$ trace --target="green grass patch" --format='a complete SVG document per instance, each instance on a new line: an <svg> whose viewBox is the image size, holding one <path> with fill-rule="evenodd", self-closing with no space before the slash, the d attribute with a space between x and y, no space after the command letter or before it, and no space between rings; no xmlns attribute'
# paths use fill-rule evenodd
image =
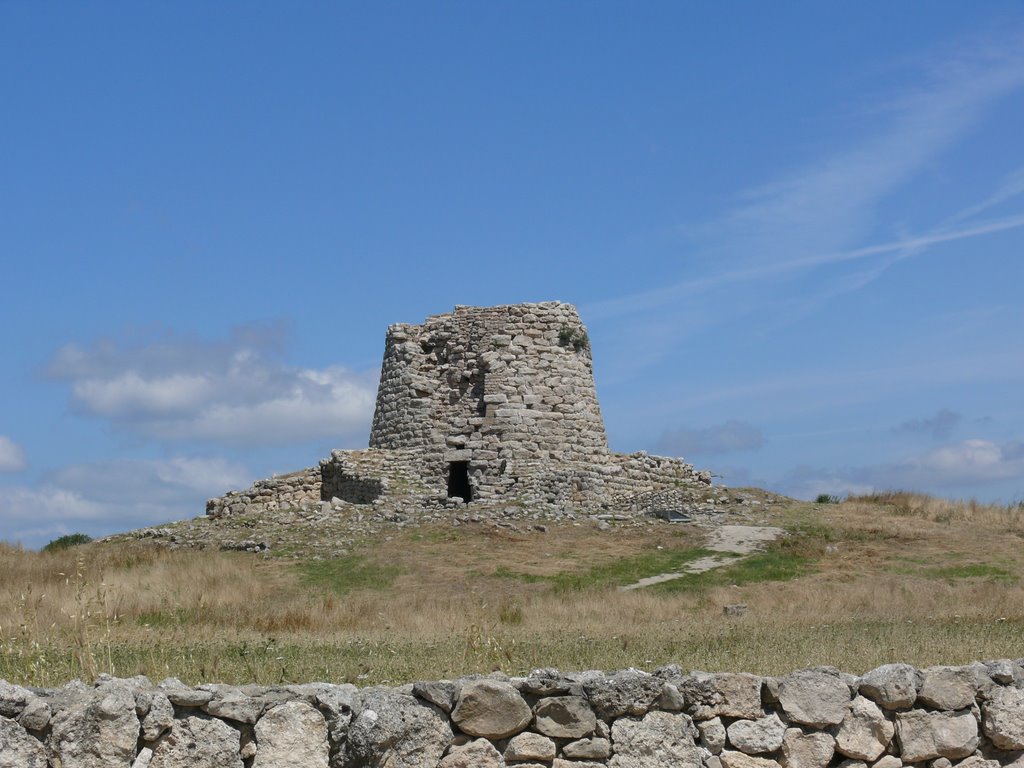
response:
<svg viewBox="0 0 1024 768"><path fill-rule="evenodd" d="M949 580L972 578L979 578L1002 581L1015 581L1015 576L1008 570L999 566L982 563L971 563L969 564L943 566L924 569L923 573L931 577Z"/></svg>
<svg viewBox="0 0 1024 768"><path fill-rule="evenodd" d="M383 566L373 562L361 555L354 554L330 559L305 561L295 565L303 585L320 588L341 595L356 589L384 589L390 587L394 579L400 572L399 567L391 565Z"/></svg>
<svg viewBox="0 0 1024 768"><path fill-rule="evenodd" d="M199 610L180 608L182 609L149 611L141 613L135 618L135 623L140 626L155 628L165 628L183 626L197 622L201 619Z"/></svg>
<svg viewBox="0 0 1024 768"><path fill-rule="evenodd" d="M933 566L934 559L915 557L904 557L900 563L889 568L890 571L903 575L949 581L974 578L1008 582L1016 580L1016 575L1005 567L988 563L957 563L940 566ZM962 559L965 553L950 553L944 556L950 559Z"/></svg>
<svg viewBox="0 0 1024 768"><path fill-rule="evenodd" d="M684 575L680 578L654 585L648 588L664 592L701 592L716 586L744 585L754 583L767 582L788 581L810 572L815 562L813 558L782 548L775 548L752 554L741 558L732 563L700 573Z"/></svg>
<svg viewBox="0 0 1024 768"><path fill-rule="evenodd" d="M785 530L793 536L819 540L823 542L831 542L836 540L841 537L836 530L825 524L817 520L805 518L784 524Z"/></svg>
<svg viewBox="0 0 1024 768"><path fill-rule="evenodd" d="M516 572L504 566L496 569L494 575L523 581L527 583L549 583L556 592L569 592L628 585L644 578L678 570L688 563L711 553L707 550L699 548L667 548L598 564L579 571L566 571L550 576L541 576Z"/></svg>

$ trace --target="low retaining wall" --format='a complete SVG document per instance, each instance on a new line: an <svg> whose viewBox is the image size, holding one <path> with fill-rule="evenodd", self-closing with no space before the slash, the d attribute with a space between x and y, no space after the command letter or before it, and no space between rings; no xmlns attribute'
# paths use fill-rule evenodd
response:
<svg viewBox="0 0 1024 768"><path fill-rule="evenodd" d="M631 670L608 675L599 672L567 673L539 669L523 679L494 676L412 684L396 688L368 688L320 683L272 687L204 685L192 689L171 678L154 687L147 678L102 678L90 687L77 681L55 690L27 689L0 681L0 768L498 768L505 765L526 768L788 768L900 768L905 765L975 768L1024 767L1024 659L918 670L903 664L888 664L857 678L830 668L805 669L777 679L734 673L684 673L672 666L649 673Z"/></svg>

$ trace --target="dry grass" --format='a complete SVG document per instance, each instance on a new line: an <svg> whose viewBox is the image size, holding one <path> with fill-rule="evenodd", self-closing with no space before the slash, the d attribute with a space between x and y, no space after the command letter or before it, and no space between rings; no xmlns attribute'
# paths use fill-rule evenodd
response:
<svg viewBox="0 0 1024 768"><path fill-rule="evenodd" d="M103 672L180 677L189 681L301 681L319 679L371 682L443 677L498 668L517 674L538 666L617 668L677 663L685 668L740 669L771 674L825 662L854 672L899 659L920 665L963 662L980 657L1024 657L1024 564L1020 555L1023 532L1020 508L959 504L902 493L832 505L795 505L769 520L794 532L761 560L797 565L777 581L763 581L771 571L735 569L642 591L619 592L615 584L701 546L701 530L664 524L602 532L589 525L553 527L547 534L471 526L421 528L365 545L351 559L297 564L228 553L162 551L138 545L90 545L48 555L0 546L0 679L47 686ZM748 613L737 620L722 617L723 605L747 603Z"/></svg>

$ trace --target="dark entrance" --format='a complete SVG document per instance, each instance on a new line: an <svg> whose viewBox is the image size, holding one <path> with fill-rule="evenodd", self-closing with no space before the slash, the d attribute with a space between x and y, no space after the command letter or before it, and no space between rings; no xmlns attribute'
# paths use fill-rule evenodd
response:
<svg viewBox="0 0 1024 768"><path fill-rule="evenodd" d="M449 498L454 497L460 497L467 503L471 501L472 495L468 472L469 468L469 463L465 461L449 462L449 470L447 494Z"/></svg>

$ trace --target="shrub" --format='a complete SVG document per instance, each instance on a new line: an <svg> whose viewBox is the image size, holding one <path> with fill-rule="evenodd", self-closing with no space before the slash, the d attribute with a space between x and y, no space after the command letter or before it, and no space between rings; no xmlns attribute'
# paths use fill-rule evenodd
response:
<svg viewBox="0 0 1024 768"><path fill-rule="evenodd" d="M72 547L88 543L92 541L92 537L82 533L72 533L52 540L42 548L42 552L53 552L65 550Z"/></svg>
<svg viewBox="0 0 1024 768"><path fill-rule="evenodd" d="M815 503L820 504L836 504L840 503L840 498L837 496L823 493L818 495L815 500Z"/></svg>
<svg viewBox="0 0 1024 768"><path fill-rule="evenodd" d="M563 346L571 346L577 352L584 350L589 350L590 347L588 334L581 328L568 325L563 325L559 332L559 343Z"/></svg>

